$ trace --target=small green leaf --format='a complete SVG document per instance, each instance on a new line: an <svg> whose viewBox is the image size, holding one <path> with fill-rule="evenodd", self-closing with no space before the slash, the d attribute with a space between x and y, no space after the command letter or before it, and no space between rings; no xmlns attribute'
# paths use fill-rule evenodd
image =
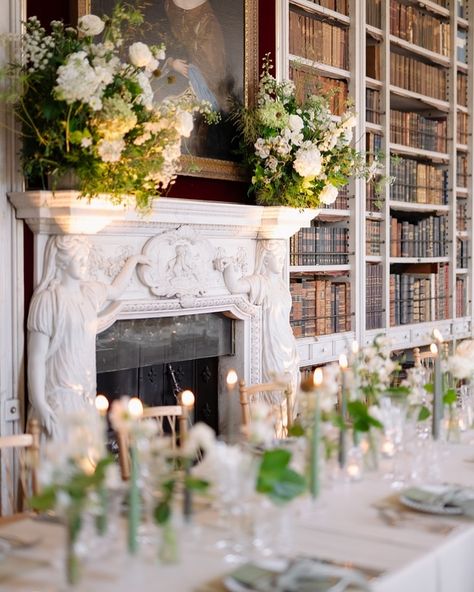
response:
<svg viewBox="0 0 474 592"><path fill-rule="evenodd" d="M457 401L457 395L456 390L451 388L446 391L443 398L443 403L446 405L451 405L456 403Z"/></svg>
<svg viewBox="0 0 474 592"><path fill-rule="evenodd" d="M170 519L171 515L171 508L169 503L165 502L160 502L156 507L154 512L154 516L155 520L158 524L165 524Z"/></svg>
<svg viewBox="0 0 474 592"><path fill-rule="evenodd" d="M197 491L206 491L208 488L210 484L209 482L205 480L192 477L187 477L185 480L185 486L189 489Z"/></svg>
<svg viewBox="0 0 474 592"><path fill-rule="evenodd" d="M430 411L426 406L422 406L420 409L417 419L419 421L424 421L429 418L431 414Z"/></svg>
<svg viewBox="0 0 474 592"><path fill-rule="evenodd" d="M424 388L427 393L433 394L434 392L434 387L433 383L428 383L424 385Z"/></svg>
<svg viewBox="0 0 474 592"><path fill-rule="evenodd" d="M305 431L301 424L297 423L295 423L289 428L288 432L288 436L293 437L301 437L305 435Z"/></svg>

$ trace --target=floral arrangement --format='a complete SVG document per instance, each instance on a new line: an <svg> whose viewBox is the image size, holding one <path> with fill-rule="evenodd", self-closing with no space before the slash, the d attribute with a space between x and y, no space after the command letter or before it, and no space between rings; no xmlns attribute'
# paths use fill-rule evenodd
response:
<svg viewBox="0 0 474 592"><path fill-rule="evenodd" d="M69 584L76 584L80 579L80 561L76 551L77 542L82 528L84 511L88 510L96 516L96 525L99 534L103 534L106 527L108 508L106 492L108 487L115 486L119 480L117 473L113 471L112 458L107 454L105 444L105 426L100 417L93 414L79 412L62 417L62 425L67 438L59 445L57 441L45 443L38 474L41 487L41 492L29 500L32 508L41 511L55 510L65 520L68 536L68 541L66 557L66 571Z"/></svg>
<svg viewBox="0 0 474 592"><path fill-rule="evenodd" d="M302 105L296 100L294 83L290 81L278 82L270 73L272 65L268 56L264 59L255 108L237 110L235 117L241 132L244 153L252 174L252 188L259 203L265 205L283 205L301 208L308 207L317 207L321 204L331 204L336 200L339 189L347 184L352 175L371 177L378 174L379 164L376 158L367 166L365 156L351 147L355 118L353 112L348 110L338 119L331 114L329 100L322 96L309 96Z"/></svg>
<svg viewBox="0 0 474 592"><path fill-rule="evenodd" d="M155 104L153 100L152 78L160 83L160 61L165 58L165 46L150 46L138 41L124 49L124 33L126 28L137 27L143 22L141 11L118 3L111 16L102 18L89 14L80 18L77 27L66 27L59 21L51 22L51 33L47 33L36 17L29 18L25 25L25 32L21 39L19 56L3 71L3 77L11 80L10 89L3 94L3 99L13 104L15 113L21 125L23 145L21 156L24 175L31 180L44 180L47 175L57 177L73 171L77 177L81 194L90 198L99 194L108 194L114 203L128 202L132 195L138 209L149 209L152 198L162 193L174 180L179 169L181 138L190 136L193 126L193 113L199 111L210 120L216 117L207 103L198 103L189 98Z"/></svg>

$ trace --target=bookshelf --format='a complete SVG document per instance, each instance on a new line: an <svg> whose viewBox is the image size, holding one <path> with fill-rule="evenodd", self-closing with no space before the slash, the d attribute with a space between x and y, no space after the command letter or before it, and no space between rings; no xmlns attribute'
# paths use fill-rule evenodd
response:
<svg viewBox="0 0 474 592"><path fill-rule="evenodd" d="M353 339L364 345L379 333L389 334L396 349L427 345L435 325L449 341L472 336L473 318L472 216L473 102L473 58L474 0L284 0L278 3L279 32L277 76L294 79L300 97L309 92L332 92L331 107L335 115L340 115L345 98L351 97L357 113L356 147L370 154L381 150L386 156L386 174L395 177L394 183L385 187L379 197L363 180L353 180L334 209L321 209L310 228L303 229L290 240L288 277L294 300L292 320L303 367L336 359Z"/></svg>

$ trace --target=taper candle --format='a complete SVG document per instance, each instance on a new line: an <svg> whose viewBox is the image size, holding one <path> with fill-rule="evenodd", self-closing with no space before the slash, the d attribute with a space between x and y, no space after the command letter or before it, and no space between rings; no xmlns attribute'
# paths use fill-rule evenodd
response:
<svg viewBox="0 0 474 592"><path fill-rule="evenodd" d="M229 444L233 444L235 439L237 439L233 437L236 435L232 420L232 411L234 398L234 393L236 386L238 382L238 377L237 373L234 369L230 369L227 374L226 378L226 382L228 397L227 396L226 407L227 411L226 416L226 421L225 430L227 442Z"/></svg>
<svg viewBox="0 0 474 592"><path fill-rule="evenodd" d="M320 444L320 413L319 388L323 381L323 373L321 368L317 368L314 372L313 381L314 388L312 393L314 397L314 405L313 422L311 439L310 462L310 492L314 500L318 497L320 491L319 470L319 458L320 454L319 450Z"/></svg>
<svg viewBox="0 0 474 592"><path fill-rule="evenodd" d="M441 362L438 347L434 342L430 346L430 350L434 358L434 370L433 393L432 418L432 434L434 439L438 440L440 433L440 424L442 416L443 408L442 376L441 373Z"/></svg>
<svg viewBox="0 0 474 592"><path fill-rule="evenodd" d="M339 448L338 455L339 465L342 469L345 467L347 455L346 427L347 405L347 377L346 373L348 368L348 360L346 355L343 352L339 357L339 363L341 374L341 388L340 411L340 417L341 423L339 435Z"/></svg>
<svg viewBox="0 0 474 592"><path fill-rule="evenodd" d="M140 521L140 494L138 484L138 456L135 443L132 439L130 443L130 473L128 519L128 549L131 554L136 554L138 550L138 539L137 534ZM129 400L127 408L131 419L138 420L143 416L143 406L140 400L136 397Z"/></svg>
<svg viewBox="0 0 474 592"><path fill-rule="evenodd" d="M184 482L183 505L183 514L185 522L190 522L193 514L193 506L192 491L188 485L188 480L190 476L192 459L188 458L184 458ZM186 418L189 417L193 409L195 397L191 390L186 390L181 393L180 401L183 408L183 413L186 414Z"/></svg>

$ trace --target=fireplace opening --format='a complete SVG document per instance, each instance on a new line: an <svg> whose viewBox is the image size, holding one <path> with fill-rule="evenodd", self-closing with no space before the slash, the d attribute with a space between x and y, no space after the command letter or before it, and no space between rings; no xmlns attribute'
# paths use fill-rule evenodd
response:
<svg viewBox="0 0 474 592"><path fill-rule="evenodd" d="M203 421L219 432L218 386L219 382L219 359L225 356L233 356L235 352L235 334L234 320L220 313L208 313L172 317L122 320L115 322L109 329L98 335L96 343L97 373L97 392L104 394L111 401L123 395L138 396L146 406L167 405L176 404L178 392L190 388L195 395L194 421Z"/></svg>

